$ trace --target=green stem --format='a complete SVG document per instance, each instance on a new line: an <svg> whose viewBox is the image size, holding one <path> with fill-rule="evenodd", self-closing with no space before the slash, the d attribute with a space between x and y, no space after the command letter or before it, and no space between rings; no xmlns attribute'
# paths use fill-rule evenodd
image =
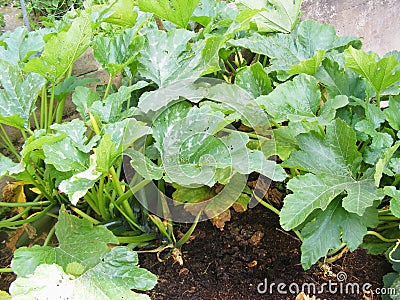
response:
<svg viewBox="0 0 400 300"><path fill-rule="evenodd" d="M51 89L50 103L49 106L48 117L46 129L47 131L51 125L52 124L54 119L53 116L54 105L55 97L55 88L54 84L52 84Z"/></svg>
<svg viewBox="0 0 400 300"><path fill-rule="evenodd" d="M14 271L10 268L0 268L0 273L11 273Z"/></svg>
<svg viewBox="0 0 400 300"><path fill-rule="evenodd" d="M109 215L106 208L104 198L104 182L105 178L103 177L101 178L100 179L99 186L97 194L98 204L98 208L99 206L100 213L103 218L104 219L108 219Z"/></svg>
<svg viewBox="0 0 400 300"><path fill-rule="evenodd" d="M47 246L49 243L55 232L56 227L54 225L49 232L44 242L43 246Z"/></svg>
<svg viewBox="0 0 400 300"><path fill-rule="evenodd" d="M280 211L276 208L270 204L266 202L259 197L254 193L251 195L261 204L265 207L267 208L279 216L280 215ZM293 231L299 239L301 241L303 241L303 237L302 239L300 232L297 230L293 230Z"/></svg>
<svg viewBox="0 0 400 300"><path fill-rule="evenodd" d="M2 124L0 124L0 138L3 140L5 148L18 158L18 160L21 160L21 158L7 134Z"/></svg>
<svg viewBox="0 0 400 300"><path fill-rule="evenodd" d="M377 230L381 231L392 228L397 228L399 227L399 223L392 223L390 224L389 222L389 224L381 226L378 226Z"/></svg>
<svg viewBox="0 0 400 300"><path fill-rule="evenodd" d="M112 79L114 79L110 76L106 89L104 96L103 100L104 99L106 99L109 93L112 82Z"/></svg>
<svg viewBox="0 0 400 300"><path fill-rule="evenodd" d="M89 205L96 213L96 214L101 215L100 209L97 206L96 201L92 198L94 198L90 192L88 192L84 195L84 199Z"/></svg>
<svg viewBox="0 0 400 300"><path fill-rule="evenodd" d="M35 111L32 115L33 117L36 129L40 129L40 125Z"/></svg>
<svg viewBox="0 0 400 300"><path fill-rule="evenodd" d="M56 123L61 123L63 118L65 106L66 101L66 97L63 97L63 99L60 99L60 100L57 107L56 112Z"/></svg>
<svg viewBox="0 0 400 300"><path fill-rule="evenodd" d="M1 222L0 223L0 228L7 227L12 227L19 226L21 225L30 223L35 221L39 219L48 213L55 205L56 204L51 204L42 211L39 213L30 218L26 218L28 219L12 222L5 221Z"/></svg>
<svg viewBox="0 0 400 300"><path fill-rule="evenodd" d="M261 204L265 207L267 208L279 216L280 215L280 211L276 208L270 204L266 202L259 197L258 197L254 192L252 196Z"/></svg>
<svg viewBox="0 0 400 300"><path fill-rule="evenodd" d="M38 179L38 180L40 184L37 183L36 180L30 172L26 170L26 173L31 180L31 181L35 186L35 187L39 189L42 195L46 197L47 199L53 203L54 202L54 198L49 194L47 192L44 187L41 183L41 180Z"/></svg>
<svg viewBox="0 0 400 300"><path fill-rule="evenodd" d="M377 92L376 95L376 104L378 108L380 108L380 104L381 100L380 101L381 97L380 92Z"/></svg>
<svg viewBox="0 0 400 300"><path fill-rule="evenodd" d="M382 241L388 243L392 243L397 241L399 239L389 239L384 237L380 234L374 231L367 231L367 235L373 235L378 238Z"/></svg>
<svg viewBox="0 0 400 300"><path fill-rule="evenodd" d="M41 129L43 129L47 128L48 112L47 86L47 82L43 87L42 89L41 104Z"/></svg>
<svg viewBox="0 0 400 300"><path fill-rule="evenodd" d="M70 208L71 209L80 216L84 219L88 220L90 222L95 225L99 224L100 222L97 220L91 217L76 207L75 207L71 205Z"/></svg>
<svg viewBox="0 0 400 300"><path fill-rule="evenodd" d="M379 216L379 220L382 221L399 221L399 218L398 218L394 216Z"/></svg>
<svg viewBox="0 0 400 300"><path fill-rule="evenodd" d="M53 203L50 201L42 201L38 202L32 202L18 203L0 202L0 207L27 207L42 206L47 205Z"/></svg>
<svg viewBox="0 0 400 300"><path fill-rule="evenodd" d="M111 179L114 187L116 191L118 196L120 197L124 195L124 191L119 180L118 174L117 176L114 166L113 168L113 165L110 169ZM136 219L134 215L128 200L124 200L123 202L122 200L122 207L131 220L133 220L136 224Z"/></svg>
<svg viewBox="0 0 400 300"><path fill-rule="evenodd" d="M114 199L110 196L109 196L112 203L118 210L126 219L129 223L130 224L135 228L141 231L142 232L147 232L142 228L136 223L135 219L131 219L123 209L118 205L116 205Z"/></svg>
<svg viewBox="0 0 400 300"><path fill-rule="evenodd" d="M151 241L157 238L155 234L141 234L143 235L135 236L118 236L117 238L120 244L139 243L141 243Z"/></svg>
<svg viewBox="0 0 400 300"><path fill-rule="evenodd" d="M115 201L115 204L120 204L125 201L129 199L131 197L137 192L143 188L153 180L143 180L127 191Z"/></svg>

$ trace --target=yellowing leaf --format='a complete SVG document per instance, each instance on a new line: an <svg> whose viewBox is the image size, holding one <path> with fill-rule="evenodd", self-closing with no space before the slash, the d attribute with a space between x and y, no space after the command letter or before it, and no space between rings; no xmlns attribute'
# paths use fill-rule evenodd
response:
<svg viewBox="0 0 400 300"><path fill-rule="evenodd" d="M27 182L22 181L18 182L9 182L3 189L2 193L2 197L6 202L19 203L25 203L26 201L26 196L24 192L24 185L28 183ZM22 207L18 207L16 211L20 212L24 209Z"/></svg>

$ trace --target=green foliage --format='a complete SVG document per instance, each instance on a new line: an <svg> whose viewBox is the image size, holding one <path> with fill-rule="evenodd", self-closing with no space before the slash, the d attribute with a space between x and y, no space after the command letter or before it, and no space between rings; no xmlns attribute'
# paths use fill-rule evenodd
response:
<svg viewBox="0 0 400 300"><path fill-rule="evenodd" d="M398 51L382 57L359 50L361 42L353 37L338 37L333 26L310 21L299 22L301 1L236 1L238 12L219 1L192 1L170 0L135 1L120 0L112 3L91 6L76 12L73 20L58 23L56 27L32 32L20 29L0 37L0 123L16 128L22 132L23 144L16 148L4 128L0 127L0 143L13 155L0 157L0 176L11 176L35 187L36 200L29 199L24 212L10 219L0 220L0 227L16 227L44 216L56 205L66 204L77 214L94 224L121 222L119 239L106 229L61 212L55 230L59 243L59 247L37 246L16 250L12 268L19 276L11 291L17 299L26 295L37 297L56 281L76 300L87 290L97 299L148 299L129 290L145 290L154 286L156 277L137 267L137 255L121 245L109 250L108 243L118 244L118 239L130 242L132 247L147 245L161 233L167 240L160 250L179 247L190 237L198 221L218 215L236 202L246 211L252 193L246 185L247 175L256 172L284 185L288 189L280 215L280 223L285 230L294 230L303 241L301 263L305 269L341 247L347 247L352 251L361 246L373 253L383 253L399 238L400 211L399 92L400 72ZM89 47L97 61L109 74L108 83L96 90L84 86L96 80L71 76L74 64ZM191 216L193 224L180 241L174 238L172 213L165 207L164 196L149 196L145 187L152 183L162 192L172 185L169 196ZM63 122L64 104L70 95L81 118ZM140 206L159 199L156 209ZM263 205L277 213L278 209L260 199ZM391 274L391 284L398 284L397 274ZM113 86L120 75L122 80Z"/></svg>
<svg viewBox="0 0 400 300"><path fill-rule="evenodd" d="M53 297L58 295L72 299L81 299L89 294L97 299L113 299L118 298L135 299L150 299L148 296L131 291L131 289L142 290L152 289L156 283L157 277L144 269L138 267L138 258L136 253L123 246L118 246L111 249L107 245L111 243L118 244L118 240L105 226L95 226L87 220L78 218L69 214L62 207L56 227L56 233L59 243L59 247L35 246L31 248L22 247L15 252L12 264L13 271L17 274L17 278L10 288L10 292L13 298L17 299L36 298L42 299L51 293Z"/></svg>

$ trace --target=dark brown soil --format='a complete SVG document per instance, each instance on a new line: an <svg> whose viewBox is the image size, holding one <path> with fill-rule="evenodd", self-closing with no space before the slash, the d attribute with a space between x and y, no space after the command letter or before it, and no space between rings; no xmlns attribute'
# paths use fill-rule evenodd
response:
<svg viewBox="0 0 400 300"><path fill-rule="evenodd" d="M296 283L301 290L302 283L314 283L318 291L322 284L331 282L337 284L338 290L336 294L329 293L328 287L325 293L315 295L321 299L380 299L375 295L369 298L363 298L363 294L352 294L349 287L350 293L340 295L339 282L332 274L336 274L341 271L346 273L347 279L342 285L342 291L346 292L346 283L358 283L361 288L364 283L371 283L373 290L382 286L382 276L392 269L383 256L372 256L361 250L345 254L343 258L328 266L332 273L323 271L318 265L305 272L300 265L300 241L294 236L281 230L277 216L260 205L241 214L232 212L232 220L227 224L222 232L209 222L200 223L194 234L196 239L183 246L184 265L182 267L170 260L163 263L157 261L155 254L146 253L140 255L141 265L159 276L158 285L149 294L151 298L159 300L188 299L204 300L221 299L274 299L278 300L295 299L297 294L289 292L288 286L292 283ZM261 294L257 292L257 286L267 280L268 285L274 282L273 293ZM287 295L276 292L278 283L285 283ZM292 291L297 290L292 284Z"/></svg>
<svg viewBox="0 0 400 300"><path fill-rule="evenodd" d="M147 268L159 277L158 285L148 293L153 300L172 300L177 299L210 300L247 299L252 300L263 299L284 300L296 298L296 284L301 289L303 283L315 284L316 290L320 290L322 284L328 284L330 280L338 289L337 293L332 295L326 287L324 293L317 293L317 298L333 300L340 299L361 299L370 300L381 299L377 296L365 298L363 294L346 293L345 284L349 283L362 285L368 283L372 285L372 289L382 287L382 276L391 271L391 267L383 256L377 256L367 255L364 250L358 250L352 253L347 253L339 260L323 269L317 265L307 271L303 270L300 264L300 242L297 237L280 229L278 217L273 213L259 205L243 213L237 213L232 210L232 220L225 225L225 229L221 231L208 222L200 223L194 233L194 239L182 247L184 262L182 267L170 260L160 263L154 253L139 254L141 266ZM8 237L0 236L0 268L9 267L12 256L12 252L6 247L5 243L10 241ZM9 285L16 277L11 273L0 273L0 290L8 290ZM348 280L342 283L344 294L340 294L340 283L332 274L345 271ZM272 287L272 293L267 292L263 294L258 293L257 288L259 284L263 284L267 280L268 287ZM285 290L287 294L278 293L277 287L280 282L286 284ZM186 228L182 227L180 231L185 232ZM291 283L292 289L288 290ZM264 289L265 285L260 288Z"/></svg>

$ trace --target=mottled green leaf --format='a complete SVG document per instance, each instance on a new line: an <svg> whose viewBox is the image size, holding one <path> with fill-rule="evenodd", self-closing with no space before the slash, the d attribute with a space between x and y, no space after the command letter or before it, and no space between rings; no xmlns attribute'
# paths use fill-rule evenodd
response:
<svg viewBox="0 0 400 300"><path fill-rule="evenodd" d="M271 81L261 64L258 62L250 66L247 66L239 70L236 75L235 80L235 84L242 88L253 95L255 99L256 98L262 95L266 95L272 91Z"/></svg>
<svg viewBox="0 0 400 300"><path fill-rule="evenodd" d="M131 148L127 148L123 153L131 158L130 163L133 168L145 179L150 180L158 180L162 178L164 172L163 168L158 166L154 163L146 156L140 152L135 150Z"/></svg>
<svg viewBox="0 0 400 300"><path fill-rule="evenodd" d="M23 27L18 27L12 32L3 33L3 34L0 38L6 45L6 47L0 47L0 60L4 60L10 64L15 66L19 63L24 62L28 59L30 55L40 52L43 48L45 43L43 39L44 34L50 30L46 29L37 30L29 32Z"/></svg>
<svg viewBox="0 0 400 300"><path fill-rule="evenodd" d="M58 83L73 65L77 59L81 56L89 45L91 40L92 32L90 15L82 13L81 16L75 19L68 31L61 31L47 41L40 57L32 58L25 66L25 71L38 73L44 77L49 81L53 83Z"/></svg>
<svg viewBox="0 0 400 300"><path fill-rule="evenodd" d="M318 81L313 77L306 75L301 75L296 77L291 81L285 82L277 87L268 95L257 98L257 103L263 107L264 107L268 114L272 116L276 122L280 123L294 118L315 117L317 112L320 107L320 102L321 94L318 85Z"/></svg>
<svg viewBox="0 0 400 300"><path fill-rule="evenodd" d="M187 27L189 20L198 4L199 0L138 0L138 5L141 10L145 12L150 12L161 18L169 21L183 28Z"/></svg>
<svg viewBox="0 0 400 300"><path fill-rule="evenodd" d="M125 67L131 64L143 46L144 42L144 37L136 35L134 28L129 28L122 33L114 35L111 37L98 36L93 42L94 57L111 76L114 77Z"/></svg>
<svg viewBox="0 0 400 300"><path fill-rule="evenodd" d="M383 190L385 194L386 195L390 197L391 197L390 204L390 210L395 217L400 218L400 191L395 188L397 187L391 186L385 186Z"/></svg>
<svg viewBox="0 0 400 300"><path fill-rule="evenodd" d="M353 49L355 48L351 47L345 50L346 61L345 66L353 70L367 79L372 85L376 92L380 93L381 92L393 84L400 81L400 74L399 63L394 56L390 56L380 59L376 53L372 53L368 54L362 50Z"/></svg>
<svg viewBox="0 0 400 300"><path fill-rule="evenodd" d="M343 207L346 211L362 216L367 208L372 206L375 200L379 200L383 197L375 186L372 176L368 175L358 179L358 174L361 164L362 156L357 150L355 133L342 119L337 119L326 128L326 137L313 131L297 136L300 150L292 153L290 159L284 162L285 166L299 168L311 173L295 177L288 182L288 189L294 193L286 196L280 217L281 225L288 230L296 227L303 223L310 214L317 208L324 210L333 199L344 192Z"/></svg>
<svg viewBox="0 0 400 300"><path fill-rule="evenodd" d="M84 116L89 112L99 117L102 122L107 123L113 123L124 119L133 116L137 110L135 107L125 108L125 105L130 98L133 91L138 90L150 84L144 81L139 81L134 85L127 87L122 85L118 91L118 92L108 95L106 99L102 100L95 92L87 88L79 87L73 96L73 101L77 106L77 110Z"/></svg>
<svg viewBox="0 0 400 300"><path fill-rule="evenodd" d="M72 102L76 105L76 109L80 114L82 118L86 121L90 119L88 114L89 110L93 103L97 101L101 101L101 99L99 95L93 90L89 88L79 86L77 87L76 87L75 91L72 96Z"/></svg>
<svg viewBox="0 0 400 300"><path fill-rule="evenodd" d="M64 172L73 171L80 172L86 169L89 161L89 154L83 152L76 148L71 139L66 138L51 144L44 144L43 149L45 157L45 163L54 165L57 170Z"/></svg>
<svg viewBox="0 0 400 300"><path fill-rule="evenodd" d="M37 267L42 264L57 264L65 269L69 263L77 262L87 268L91 268L98 264L101 255L109 249L107 245L109 243L119 244L117 238L105 226L98 226L94 227L92 223L84 219L80 219L67 213L63 208L60 212L55 231L59 243L59 247L41 246L37 245L31 248L21 247L14 252L14 257L12 263L13 271L19 276L26 277L34 272Z"/></svg>
<svg viewBox="0 0 400 300"><path fill-rule="evenodd" d="M337 36L334 27L331 25L319 23L311 20L307 20L300 23L298 27L290 34L285 34L281 33L265 36L258 33L253 33L246 37L235 40L229 41L230 44L246 48L255 53L269 56L271 65L267 68L269 72L272 71L288 71L294 65L298 65L302 62L311 59L317 54L315 62L319 59L324 50L328 51L339 48L356 41L356 38L342 38ZM308 64L306 62L302 64Z"/></svg>
<svg viewBox="0 0 400 300"><path fill-rule="evenodd" d="M89 153L98 141L99 137L97 136L93 137L89 142L86 134L87 128L82 120L76 119L62 124L54 124L49 127L59 133L62 133L70 139L72 143L76 148L85 153Z"/></svg>
<svg viewBox="0 0 400 300"><path fill-rule="evenodd" d="M240 0L235 2L237 3L239 10L245 9L256 12L252 19L252 20L256 25L259 32L280 32L287 33L291 32L300 19L300 9L302 1L298 0L291 1L277 0Z"/></svg>
<svg viewBox="0 0 400 300"><path fill-rule="evenodd" d="M169 180L185 186L193 184L201 184L211 186L217 182L225 182L228 172L217 172L229 168L241 174L247 174L256 171L268 177L278 181L283 180L286 176L284 170L274 162L267 160L262 152L247 148L249 138L246 134L234 131L228 135L219 138L214 135L228 123L223 114L204 105L199 108L191 107L187 102L180 102L165 110L153 123L153 135L156 141L156 146L161 154L163 165ZM219 179L219 175L224 176Z"/></svg>
<svg viewBox="0 0 400 300"><path fill-rule="evenodd" d="M35 104L39 92L45 81L44 78L37 74L30 74L24 75L18 66L10 64L3 60L0 60L0 65L1 69L0 76L0 86L3 86L0 90L0 123L1 123L22 129L27 127L28 129L30 116L35 109Z"/></svg>
<svg viewBox="0 0 400 300"><path fill-rule="evenodd" d="M303 268L308 269L322 257L326 255L329 250L338 248L342 242L346 243L350 250L353 251L362 243L363 237L367 232L367 226L376 226L378 222L377 214L376 210L369 210L362 216L348 212L342 208L340 199L331 202L325 210L318 210L314 220L310 222L302 229L301 234L303 238L303 242L301 246L302 255L301 256L301 261Z"/></svg>
<svg viewBox="0 0 400 300"><path fill-rule="evenodd" d="M190 47L188 43L195 36L193 32L181 29L175 29L167 32L161 31L151 31L146 34L146 39L140 59L140 63L138 67L139 73L144 77L153 81L160 87L164 87L180 80L196 79L202 75L211 73L220 69L219 62L218 52L225 38L222 36L211 36L205 39L201 39Z"/></svg>
<svg viewBox="0 0 400 300"><path fill-rule="evenodd" d="M97 170L97 166L96 157L93 153L90 158L90 163L89 168L79 173L75 174L70 178L61 182L58 189L68 195L71 204L76 205L80 199L87 193L89 189L93 187L96 181L101 177L102 173Z"/></svg>

